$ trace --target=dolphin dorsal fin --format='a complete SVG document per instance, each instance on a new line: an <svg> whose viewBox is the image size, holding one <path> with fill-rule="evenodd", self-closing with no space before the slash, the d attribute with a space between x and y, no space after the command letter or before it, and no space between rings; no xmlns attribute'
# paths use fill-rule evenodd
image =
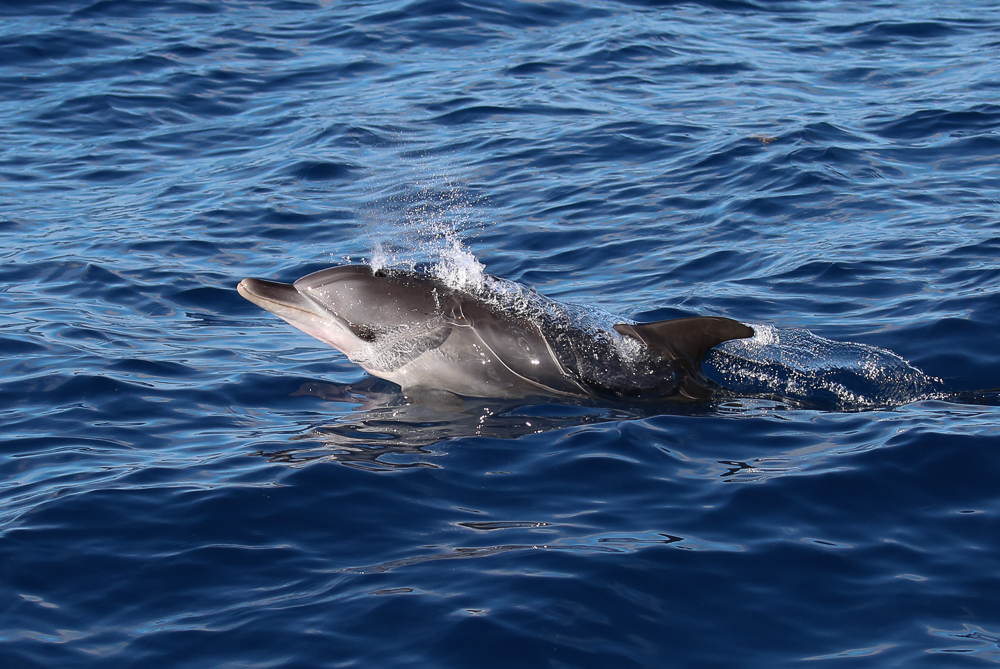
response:
<svg viewBox="0 0 1000 669"><path fill-rule="evenodd" d="M755 334L753 329L737 321L721 317L692 317L641 324L615 324L614 329L621 334L634 338L644 343L649 348L666 353L674 357L681 353L698 365L707 351L720 343L734 339L751 337Z"/></svg>

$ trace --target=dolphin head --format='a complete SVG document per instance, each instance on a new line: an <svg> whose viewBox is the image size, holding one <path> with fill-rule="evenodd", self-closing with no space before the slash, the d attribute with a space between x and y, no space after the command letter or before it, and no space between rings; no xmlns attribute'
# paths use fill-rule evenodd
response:
<svg viewBox="0 0 1000 669"><path fill-rule="evenodd" d="M360 338L369 341L379 335L387 324L402 324L415 325L437 321L441 315L443 294L448 290L432 277L416 274L372 269L367 266L344 266L326 269L303 277L293 284L296 291L342 321Z"/></svg>
<svg viewBox="0 0 1000 669"><path fill-rule="evenodd" d="M342 266L323 270L287 284L252 278L242 280L237 290L245 298L311 336L335 348L370 373L398 384L407 392L415 388L437 388L465 396L502 397L536 394L578 394L586 392L568 377L550 352L539 327L495 311L493 306L478 297L450 287L432 275L415 272L373 270L366 266Z"/></svg>
<svg viewBox="0 0 1000 669"><path fill-rule="evenodd" d="M366 266L341 266L327 269L302 277L291 285L254 278L243 279L238 286L238 291L244 298L273 313L295 327L343 352L353 361L366 346L387 333L404 328L411 334L434 331L445 325L461 325L463 318L460 303L448 288L432 277L410 273L376 270Z"/></svg>

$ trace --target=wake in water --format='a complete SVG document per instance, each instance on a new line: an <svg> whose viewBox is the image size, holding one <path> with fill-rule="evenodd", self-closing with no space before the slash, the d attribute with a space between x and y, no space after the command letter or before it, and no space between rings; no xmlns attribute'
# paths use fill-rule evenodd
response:
<svg viewBox="0 0 1000 669"><path fill-rule="evenodd" d="M841 410L857 410L895 407L925 399L945 397L942 380L929 376L892 351L864 344L829 340L802 329L780 329L773 326L753 324L754 338L726 342L710 353L705 366L715 368L720 383L735 394L751 396L769 396L800 406Z"/></svg>

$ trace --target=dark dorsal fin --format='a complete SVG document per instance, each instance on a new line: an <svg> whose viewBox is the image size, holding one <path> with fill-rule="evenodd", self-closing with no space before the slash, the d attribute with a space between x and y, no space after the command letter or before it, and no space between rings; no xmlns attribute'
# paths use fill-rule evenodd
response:
<svg viewBox="0 0 1000 669"><path fill-rule="evenodd" d="M702 358L709 349L725 341L740 338L748 338L754 335L753 329L737 321L721 317L692 317L641 324L615 324L614 329L621 334L637 339L653 350L664 353L676 359L680 353L696 364L700 364Z"/></svg>

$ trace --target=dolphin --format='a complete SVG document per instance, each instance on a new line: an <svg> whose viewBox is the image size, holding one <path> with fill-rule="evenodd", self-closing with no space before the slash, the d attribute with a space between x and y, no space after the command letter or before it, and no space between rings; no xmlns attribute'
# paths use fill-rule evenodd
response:
<svg viewBox="0 0 1000 669"><path fill-rule="evenodd" d="M729 340L754 336L754 329L737 321L720 317L693 317L638 324L615 321L613 316L553 301L518 283L486 275L455 288L429 272L377 269L362 264L331 267L303 277L291 284L247 277L237 286L241 296L341 352L372 375L398 384L409 397L424 391L444 391L458 396L505 399L540 397L702 401L712 398L719 389L701 371L701 359L710 348Z"/></svg>

